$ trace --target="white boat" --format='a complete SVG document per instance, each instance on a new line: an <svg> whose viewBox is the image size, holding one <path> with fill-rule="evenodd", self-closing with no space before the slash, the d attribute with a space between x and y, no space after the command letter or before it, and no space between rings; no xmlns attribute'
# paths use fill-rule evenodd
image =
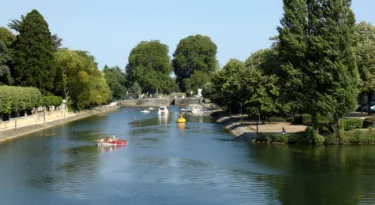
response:
<svg viewBox="0 0 375 205"><path fill-rule="evenodd" d="M202 105L196 104L192 104L190 105L185 108L181 109L181 112L186 112L190 113L189 112L193 114L194 115L201 115L203 113L203 109Z"/></svg>
<svg viewBox="0 0 375 205"><path fill-rule="evenodd" d="M143 110L140 112L145 113L150 113L150 111L148 110Z"/></svg>
<svg viewBox="0 0 375 205"><path fill-rule="evenodd" d="M154 108L153 107L149 107L148 110L154 110Z"/></svg>
<svg viewBox="0 0 375 205"><path fill-rule="evenodd" d="M159 115L167 115L169 112L166 106L160 106L158 112Z"/></svg>

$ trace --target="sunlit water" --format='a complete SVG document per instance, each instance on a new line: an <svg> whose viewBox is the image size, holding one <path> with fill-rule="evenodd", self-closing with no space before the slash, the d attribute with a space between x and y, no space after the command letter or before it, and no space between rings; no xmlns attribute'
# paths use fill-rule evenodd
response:
<svg viewBox="0 0 375 205"><path fill-rule="evenodd" d="M188 116L186 126L175 123L178 117L178 108L171 107L169 116L159 117L156 110L146 114L140 113L141 109L133 108L123 108L116 112L101 115L70 123L0 144L0 205L35 204L161 204L166 205L195 204L342 204L375 203L375 146L365 146L340 147L332 146L328 147L273 145L250 145L242 141L233 140L230 134L223 129L221 125L213 123L209 117L196 117ZM93 145L94 140L113 134L129 142L128 146L124 147L101 149Z"/></svg>

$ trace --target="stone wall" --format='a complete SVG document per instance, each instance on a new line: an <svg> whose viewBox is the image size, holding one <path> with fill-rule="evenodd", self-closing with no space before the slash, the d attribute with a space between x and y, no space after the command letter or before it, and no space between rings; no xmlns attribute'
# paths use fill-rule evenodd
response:
<svg viewBox="0 0 375 205"><path fill-rule="evenodd" d="M178 106L179 105L185 105L185 106L193 104L201 104L203 99L203 98L196 97L194 98L185 98L180 101L176 101L176 105Z"/></svg>
<svg viewBox="0 0 375 205"><path fill-rule="evenodd" d="M12 129L18 127L29 126L27 125L38 124L43 123L62 118L72 115L72 113L70 113L63 111L48 111L44 112L39 112L35 114L27 116L25 116L17 118L13 118L8 121L0 121L0 132L1 130Z"/></svg>
<svg viewBox="0 0 375 205"><path fill-rule="evenodd" d="M14 129L15 125L15 119L5 122L1 122L1 126L5 127L5 123L8 126L7 129L0 129L0 142L20 136L28 134L68 122L76 120L103 113L117 110L119 108L117 102L109 105L101 106L92 109L74 113L70 113L66 112L64 117L63 111L54 111L46 112L46 120L44 124L44 113L40 113L24 117L17 118L17 125L18 123L17 129ZM23 123L22 127L19 123Z"/></svg>

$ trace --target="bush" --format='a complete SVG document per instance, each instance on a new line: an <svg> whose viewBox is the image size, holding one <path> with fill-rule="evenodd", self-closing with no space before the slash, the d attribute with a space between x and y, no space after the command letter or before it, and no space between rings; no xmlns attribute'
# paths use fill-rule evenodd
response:
<svg viewBox="0 0 375 205"><path fill-rule="evenodd" d="M291 117L287 117L286 120L288 122L292 123L294 119L294 118L290 116Z"/></svg>
<svg viewBox="0 0 375 205"><path fill-rule="evenodd" d="M278 142L287 143L288 141L288 135L276 134L261 134L260 140L262 141L271 142Z"/></svg>
<svg viewBox="0 0 375 205"><path fill-rule="evenodd" d="M5 86L0 86L0 114L5 114L27 110L29 110L35 107L37 107L41 105L41 95L40 91L36 88L31 87L27 87Z"/></svg>
<svg viewBox="0 0 375 205"><path fill-rule="evenodd" d="M48 108L51 106L58 106L62 104L62 98L58 96L43 96L42 99L42 105Z"/></svg>
<svg viewBox="0 0 375 205"><path fill-rule="evenodd" d="M320 135L311 127L307 127L305 131L306 135L307 138L310 143L316 144L320 144L324 142L324 137Z"/></svg>
<svg viewBox="0 0 375 205"><path fill-rule="evenodd" d="M269 122L286 122L286 119L282 117L274 116L273 116L269 118Z"/></svg>
<svg viewBox="0 0 375 205"><path fill-rule="evenodd" d="M323 116L319 116L318 115L317 120L318 125L324 126L328 126L329 125L331 121L328 117Z"/></svg>
<svg viewBox="0 0 375 205"><path fill-rule="evenodd" d="M311 115L309 114L303 114L299 116L295 116L292 123L296 125L311 125Z"/></svg>
<svg viewBox="0 0 375 205"><path fill-rule="evenodd" d="M358 129L363 127L363 120L358 118L345 118L340 121L340 128L344 129L345 130L351 130Z"/></svg>

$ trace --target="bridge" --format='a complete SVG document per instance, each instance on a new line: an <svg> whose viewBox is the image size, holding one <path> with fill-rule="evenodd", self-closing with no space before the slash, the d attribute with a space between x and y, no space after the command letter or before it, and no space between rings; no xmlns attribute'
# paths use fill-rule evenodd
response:
<svg viewBox="0 0 375 205"><path fill-rule="evenodd" d="M186 106L192 104L201 104L203 100L203 98L195 97L193 98L154 98L140 99L126 100L122 100L118 101L120 105L120 106L124 107L133 106L145 107L150 106L154 107L159 106L171 106L169 105L176 106Z"/></svg>

